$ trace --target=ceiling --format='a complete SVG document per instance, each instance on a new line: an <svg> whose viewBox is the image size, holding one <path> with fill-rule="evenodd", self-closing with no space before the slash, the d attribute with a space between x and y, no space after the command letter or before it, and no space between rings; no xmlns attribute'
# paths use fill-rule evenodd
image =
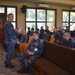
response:
<svg viewBox="0 0 75 75"><path fill-rule="evenodd" d="M75 0L0 0L1 1L15 1L20 2L18 1L23 2L30 2L41 3L54 4L59 4L64 5L75 6Z"/></svg>

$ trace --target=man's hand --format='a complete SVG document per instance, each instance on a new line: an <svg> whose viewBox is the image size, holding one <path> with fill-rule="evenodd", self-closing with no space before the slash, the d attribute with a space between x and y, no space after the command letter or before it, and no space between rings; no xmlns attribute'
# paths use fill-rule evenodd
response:
<svg viewBox="0 0 75 75"><path fill-rule="evenodd" d="M20 44L21 42L20 43L17 39L17 44Z"/></svg>
<svg viewBox="0 0 75 75"><path fill-rule="evenodd" d="M33 55L34 53L28 50L27 51L28 55Z"/></svg>

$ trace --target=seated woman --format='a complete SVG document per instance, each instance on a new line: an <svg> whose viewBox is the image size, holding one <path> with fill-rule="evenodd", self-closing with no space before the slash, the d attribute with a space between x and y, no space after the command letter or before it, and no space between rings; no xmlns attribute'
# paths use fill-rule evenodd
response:
<svg viewBox="0 0 75 75"><path fill-rule="evenodd" d="M65 32L63 35L62 45L70 48L75 48L75 41L72 37L71 39L71 36L69 32Z"/></svg>

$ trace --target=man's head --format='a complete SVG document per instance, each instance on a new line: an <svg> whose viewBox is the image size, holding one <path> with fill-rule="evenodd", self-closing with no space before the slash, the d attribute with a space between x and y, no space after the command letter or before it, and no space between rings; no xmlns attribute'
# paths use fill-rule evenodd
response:
<svg viewBox="0 0 75 75"><path fill-rule="evenodd" d="M49 26L46 26L46 30L49 30Z"/></svg>
<svg viewBox="0 0 75 75"><path fill-rule="evenodd" d="M71 35L69 32L65 32L63 35L63 40L64 38L67 42L68 41Z"/></svg>
<svg viewBox="0 0 75 75"><path fill-rule="evenodd" d="M65 33L65 30L63 28L61 32L64 33Z"/></svg>
<svg viewBox="0 0 75 75"><path fill-rule="evenodd" d="M41 31L43 28L43 26L41 26Z"/></svg>
<svg viewBox="0 0 75 75"><path fill-rule="evenodd" d="M39 33L37 32L33 32L33 35L32 36L34 40L37 40L39 37Z"/></svg>
<svg viewBox="0 0 75 75"><path fill-rule="evenodd" d="M57 28L54 28L54 32L57 32L58 31Z"/></svg>
<svg viewBox="0 0 75 75"><path fill-rule="evenodd" d="M28 32L30 29L30 27L28 27Z"/></svg>
<svg viewBox="0 0 75 75"><path fill-rule="evenodd" d="M14 15L11 13L7 15L8 21L12 22L14 18Z"/></svg>
<svg viewBox="0 0 75 75"><path fill-rule="evenodd" d="M35 29L37 30L35 31L39 33L39 29Z"/></svg>
<svg viewBox="0 0 75 75"><path fill-rule="evenodd" d="M25 30L22 30L22 33L20 34L25 35L26 34Z"/></svg>
<svg viewBox="0 0 75 75"><path fill-rule="evenodd" d="M45 36L47 33L47 31L45 29L44 32Z"/></svg>
<svg viewBox="0 0 75 75"><path fill-rule="evenodd" d="M32 27L31 32L34 32L34 28L33 29Z"/></svg>
<svg viewBox="0 0 75 75"><path fill-rule="evenodd" d="M59 31L62 31L62 27L59 27Z"/></svg>
<svg viewBox="0 0 75 75"><path fill-rule="evenodd" d="M69 30L69 26L66 26L66 30Z"/></svg>

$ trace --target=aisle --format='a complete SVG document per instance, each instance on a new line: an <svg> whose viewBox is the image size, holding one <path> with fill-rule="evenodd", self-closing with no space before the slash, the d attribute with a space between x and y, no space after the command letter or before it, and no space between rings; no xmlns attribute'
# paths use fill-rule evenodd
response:
<svg viewBox="0 0 75 75"><path fill-rule="evenodd" d="M20 62L18 61L17 57L14 57L12 60L12 64L15 65L15 68L11 69L7 68L5 68L4 64L6 53L2 46L0 46L0 75L32 75L30 74L25 74L27 73L22 74L18 74L17 71L18 70L21 68Z"/></svg>

